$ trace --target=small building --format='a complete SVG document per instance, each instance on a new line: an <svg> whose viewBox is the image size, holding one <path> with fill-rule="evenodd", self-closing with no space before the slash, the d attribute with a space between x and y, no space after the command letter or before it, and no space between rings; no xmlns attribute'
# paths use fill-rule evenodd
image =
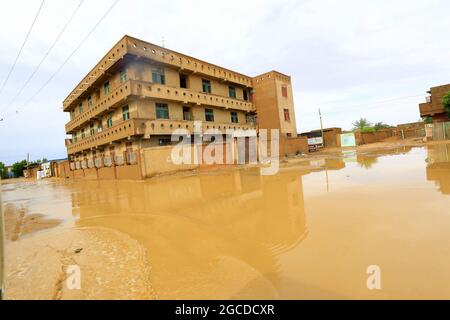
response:
<svg viewBox="0 0 450 320"><path fill-rule="evenodd" d="M43 171L43 177L45 178L52 177L51 162L49 161L41 164L41 171Z"/></svg>
<svg viewBox="0 0 450 320"><path fill-rule="evenodd" d="M426 97L426 102L419 104L420 115L422 118L429 117L433 118L433 122L445 122L450 120L447 110L445 110L442 100L445 95L450 92L450 84L433 87L427 92L430 95Z"/></svg>
<svg viewBox="0 0 450 320"><path fill-rule="evenodd" d="M334 127L332 128L326 128L322 130L321 129L314 130L307 132L301 133L300 136L306 136L308 139L308 144L310 151L315 150L322 147L335 147L340 145L338 140L339 136L342 132L341 128ZM323 138L322 136L322 132L323 130Z"/></svg>
<svg viewBox="0 0 450 320"><path fill-rule="evenodd" d="M37 177L37 172L40 171L40 164L38 163L35 163L31 164L26 168L23 171L23 176L28 179L36 179Z"/></svg>

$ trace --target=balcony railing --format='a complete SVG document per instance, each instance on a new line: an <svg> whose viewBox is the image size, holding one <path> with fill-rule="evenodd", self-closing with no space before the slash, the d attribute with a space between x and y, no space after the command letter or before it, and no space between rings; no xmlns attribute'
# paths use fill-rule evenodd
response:
<svg viewBox="0 0 450 320"><path fill-rule="evenodd" d="M145 137L148 137L152 135L170 135L177 129L181 129L188 130L192 135L196 129L194 127L195 123L194 121L162 119L155 119L151 120L147 120L145 131ZM201 130L203 133L208 130L218 130L225 134L227 129L235 130L245 130L256 129L256 125L252 124L226 123L211 122L199 121L201 124L201 128L197 128L197 130Z"/></svg>
<svg viewBox="0 0 450 320"><path fill-rule="evenodd" d="M82 140L77 142L68 143L67 147L68 155L97 147L103 145L119 140L125 139L132 136L141 135L145 134L145 120L139 119L132 119L125 121L121 122L108 129L103 130L101 133L97 133Z"/></svg>
<svg viewBox="0 0 450 320"><path fill-rule="evenodd" d="M153 98L163 100L180 102L186 104L205 105L237 110L241 110L246 112L255 111L255 107L253 103L246 101L230 98L213 94L202 93L188 89L172 87L143 81L129 80L114 90L105 98L81 114L80 114L66 124L66 133L71 133L76 129L86 125L88 122L100 117L115 108L126 102L129 97L136 96Z"/></svg>
<svg viewBox="0 0 450 320"><path fill-rule="evenodd" d="M242 110L246 112L255 111L255 107L253 103L246 101L203 92L199 92L184 88L172 87L148 82L138 81L133 81L133 85L137 85L137 91L140 96L150 97L152 98L173 101L180 102L186 104L206 105L228 109Z"/></svg>
<svg viewBox="0 0 450 320"><path fill-rule="evenodd" d="M66 133L72 133L76 129L84 125L88 122L95 119L110 111L120 103L125 102L127 98L132 94L130 81L127 81L120 86L110 92L110 94L85 111L74 118L70 122L66 124Z"/></svg>
<svg viewBox="0 0 450 320"><path fill-rule="evenodd" d="M67 150L69 155L79 152L92 149L113 142L122 140L132 136L143 136L148 139L151 135L172 135L176 129L183 129L187 130L192 134L196 130L201 130L203 133L208 130L218 130L225 134L227 130L252 130L256 129L255 124L229 123L207 122L201 122L201 128L194 128L195 121L156 119L131 119L120 123L112 127L101 132L88 137L83 140L76 142L67 141ZM95 166L102 165L107 165L103 160L103 163L95 163ZM127 162L132 161L132 158L127 158Z"/></svg>

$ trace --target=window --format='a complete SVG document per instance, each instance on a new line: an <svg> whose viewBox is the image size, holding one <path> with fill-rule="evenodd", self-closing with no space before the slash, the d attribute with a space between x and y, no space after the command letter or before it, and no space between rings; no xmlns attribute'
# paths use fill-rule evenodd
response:
<svg viewBox="0 0 450 320"><path fill-rule="evenodd" d="M77 133L76 131L73 135L73 141L76 142L77 142L78 138Z"/></svg>
<svg viewBox="0 0 450 320"><path fill-rule="evenodd" d="M70 117L71 121L75 116L74 114L75 112L74 111L70 111Z"/></svg>
<svg viewBox="0 0 450 320"><path fill-rule="evenodd" d="M87 100L88 106L88 107L92 107L93 105L93 103L92 96L89 96Z"/></svg>
<svg viewBox="0 0 450 320"><path fill-rule="evenodd" d="M248 101L248 95L247 90L244 89L243 92L243 99L246 101Z"/></svg>
<svg viewBox="0 0 450 320"><path fill-rule="evenodd" d="M122 109L123 120L125 121L130 119L129 108L128 106L124 106Z"/></svg>
<svg viewBox="0 0 450 320"><path fill-rule="evenodd" d="M188 121L192 121L192 119L190 107L183 107L183 120Z"/></svg>
<svg viewBox="0 0 450 320"><path fill-rule="evenodd" d="M83 106L81 102L79 105L79 112L80 114L83 113Z"/></svg>
<svg viewBox="0 0 450 320"><path fill-rule="evenodd" d="M110 91L110 84L108 80L104 85L104 91L105 95L109 95Z"/></svg>
<svg viewBox="0 0 450 320"><path fill-rule="evenodd" d="M94 124L90 124L90 134L92 137L95 133Z"/></svg>
<svg viewBox="0 0 450 320"><path fill-rule="evenodd" d="M120 73L120 82L122 82L122 83L127 81L127 75L125 70L121 70Z"/></svg>
<svg viewBox="0 0 450 320"><path fill-rule="evenodd" d="M169 119L169 114L168 105L164 103L156 103L156 118L159 119Z"/></svg>
<svg viewBox="0 0 450 320"><path fill-rule="evenodd" d="M290 121L289 109L285 108L284 111L284 117L285 121Z"/></svg>
<svg viewBox="0 0 450 320"><path fill-rule="evenodd" d="M107 127L110 128L112 127L113 123L112 114L109 114L107 118Z"/></svg>
<svg viewBox="0 0 450 320"><path fill-rule="evenodd" d="M86 136L84 127L81 131L81 138L84 140Z"/></svg>
<svg viewBox="0 0 450 320"><path fill-rule="evenodd" d="M286 86L282 86L281 88L282 92L282 96L284 97L288 97L287 87Z"/></svg>
<svg viewBox="0 0 450 320"><path fill-rule="evenodd" d="M157 83L164 85L165 83L165 79L164 70L163 68L155 67L153 68L152 69L152 82Z"/></svg>
<svg viewBox="0 0 450 320"><path fill-rule="evenodd" d="M233 86L229 86L229 97L232 98L236 98L236 88Z"/></svg>
<svg viewBox="0 0 450 320"><path fill-rule="evenodd" d="M188 76L183 74L180 74L180 87L183 88L188 88L187 81L188 83Z"/></svg>
<svg viewBox="0 0 450 320"><path fill-rule="evenodd" d="M230 112L231 118L231 122L234 123L238 123L238 116L237 112Z"/></svg>
<svg viewBox="0 0 450 320"><path fill-rule="evenodd" d="M207 93L211 93L212 92L211 89L211 84L210 80L202 79L202 88L203 92Z"/></svg>
<svg viewBox="0 0 450 320"><path fill-rule="evenodd" d="M101 121L98 121L97 126L97 132L100 133L101 133L103 129L103 125Z"/></svg>
<svg viewBox="0 0 450 320"><path fill-rule="evenodd" d="M206 108L205 111L205 121L210 121L210 122L214 121L214 116L213 109L210 109Z"/></svg>

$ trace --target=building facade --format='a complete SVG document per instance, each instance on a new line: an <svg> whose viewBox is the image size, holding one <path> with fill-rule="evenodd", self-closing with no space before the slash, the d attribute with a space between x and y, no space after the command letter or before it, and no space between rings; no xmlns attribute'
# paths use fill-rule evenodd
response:
<svg viewBox="0 0 450 320"><path fill-rule="evenodd" d="M291 82L290 77L274 71L255 77L250 77L129 36L124 36L83 79L63 102L63 111L70 113L70 119L65 128L69 138L65 140L69 159L81 168L128 164L136 162L136 150L171 144L171 134L176 129L194 130L194 121L201 124L203 131L210 129L219 130L225 137L227 129L234 129L246 132L253 132L259 128L279 129L282 137L297 137Z"/></svg>
<svg viewBox="0 0 450 320"><path fill-rule="evenodd" d="M442 86L432 87L427 93L430 95L426 97L426 102L419 104L420 116L423 117L431 117L434 122L449 121L450 119L448 113L444 108L442 100L445 95L450 92L450 84L440 85Z"/></svg>

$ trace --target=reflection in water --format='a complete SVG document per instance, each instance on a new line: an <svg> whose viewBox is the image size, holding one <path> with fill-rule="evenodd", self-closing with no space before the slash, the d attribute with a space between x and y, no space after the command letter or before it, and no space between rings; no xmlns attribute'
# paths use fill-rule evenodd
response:
<svg viewBox="0 0 450 320"><path fill-rule="evenodd" d="M438 187L440 192L444 194L450 194L450 144L439 144L437 145L433 145L428 148L428 154L426 171L427 179L430 181L434 181Z"/></svg>
<svg viewBox="0 0 450 320"><path fill-rule="evenodd" d="M306 235L304 204L301 174L283 173L276 176L261 176L258 169L254 169L179 178L171 178L140 182L83 182L78 184L72 195L75 214L80 217L77 226L100 226L114 228L130 235L139 241L148 249L153 278L153 285L161 298L210 298L254 297L258 294L262 297L278 297L277 282L279 271L277 256L289 248L298 244Z"/></svg>
<svg viewBox="0 0 450 320"><path fill-rule="evenodd" d="M381 151L372 151L361 153L355 154L356 161L360 166L362 168L366 169L370 169L378 162L378 158L385 156L392 155L403 155L409 153L412 149L412 147L404 146L388 149Z"/></svg>
<svg viewBox="0 0 450 320"><path fill-rule="evenodd" d="M167 299L290 298L450 298L449 196L450 186L449 145L438 145L427 148L399 148L388 150L330 154L322 158L314 156L297 159L284 164L276 176L260 176L258 169L225 170L136 181L46 181L34 184L2 186L4 201L12 207L25 206L30 214L40 213L66 222L63 227L69 230L72 226L109 228L126 234L146 248L148 263L151 267L150 281L159 298ZM374 263L382 268L382 291L366 290L367 267ZM96 262L88 267L105 272L108 267Z"/></svg>

